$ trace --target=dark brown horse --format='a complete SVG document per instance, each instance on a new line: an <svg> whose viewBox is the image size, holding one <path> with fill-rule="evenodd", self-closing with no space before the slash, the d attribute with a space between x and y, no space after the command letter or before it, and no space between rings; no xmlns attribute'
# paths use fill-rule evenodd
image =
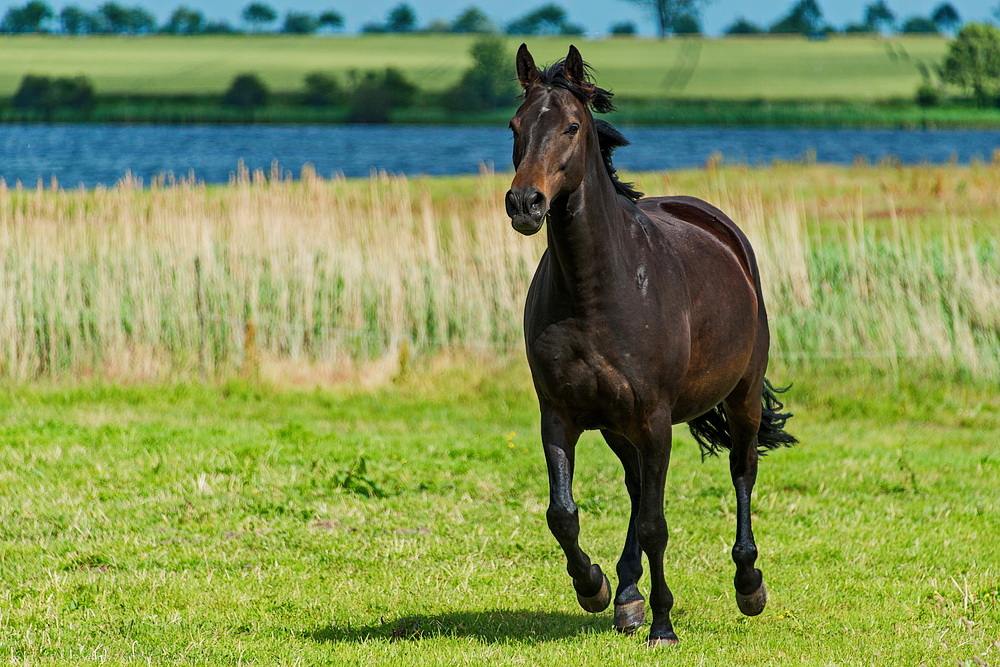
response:
<svg viewBox="0 0 1000 667"><path fill-rule="evenodd" d="M610 124L593 118L591 111L612 111L611 94L592 84L578 49L571 46L567 58L540 72L524 44L517 53L517 70L525 100L511 121L515 175L505 203L515 231L528 235L538 232L547 219L548 248L540 262L527 297L524 321L527 355L541 411L541 433L550 484L549 527L564 550L580 605L589 612L603 611L610 603L610 581L579 547L578 512L572 494L575 446L583 430L599 429L623 465L632 510L625 545L617 567L619 582L615 597L614 628L631 633L645 622L645 601L637 587L645 551L651 573L651 647L677 642L669 614L674 601L664 579L663 558L668 536L664 512L664 485L671 453L671 424L687 422L705 454L730 449L730 467L737 500L737 527L734 549L736 602L745 615L759 615L767 603L751 526L750 499L756 476L759 452L796 442L782 429L787 416L765 376L768 361L769 333L756 260L747 238L723 212L692 197L643 197L617 178L611 159L612 150L628 143Z"/></svg>

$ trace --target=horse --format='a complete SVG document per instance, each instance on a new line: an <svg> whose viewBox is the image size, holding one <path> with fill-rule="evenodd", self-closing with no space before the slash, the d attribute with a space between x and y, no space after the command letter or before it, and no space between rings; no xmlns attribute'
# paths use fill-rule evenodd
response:
<svg viewBox="0 0 1000 667"><path fill-rule="evenodd" d="M750 502L761 454L798 441L783 429L788 418L775 388L765 377L769 354L769 329L756 258L747 237L725 213L694 196L646 197L618 177L611 154L629 142L610 124L592 115L613 111L612 93L595 85L577 47L571 45L566 58L540 71L524 43L515 58L524 100L511 120L515 174L504 203L514 230L525 235L536 234L547 220L547 245L528 290L524 315L526 354L540 410L541 435L550 489L546 523L563 550L580 606L595 614L608 608L611 596L609 579L579 546L579 517L572 491L576 443L584 430L598 430L622 463L631 509L624 547L617 565L613 628L631 634L646 622L645 600L638 587L645 551L651 576L649 646L664 646L678 643L670 618L673 596L665 581L663 559L669 535L664 513L665 481L671 453L671 425L687 422L705 457L727 449L737 504L736 537L732 553L736 602L743 615L754 616L763 612L767 597L751 525Z"/></svg>

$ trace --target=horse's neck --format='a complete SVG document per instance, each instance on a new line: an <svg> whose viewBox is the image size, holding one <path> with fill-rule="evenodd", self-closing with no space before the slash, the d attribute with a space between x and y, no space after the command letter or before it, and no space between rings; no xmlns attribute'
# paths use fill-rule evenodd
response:
<svg viewBox="0 0 1000 667"><path fill-rule="evenodd" d="M588 175L579 189L554 204L547 227L548 243L553 270L550 274L554 288L563 293L570 306L583 314L595 306L609 289L613 289L617 273L626 269L624 259L626 247L630 242L629 233L624 221L625 214L612 184L607 177L602 164L602 172Z"/></svg>

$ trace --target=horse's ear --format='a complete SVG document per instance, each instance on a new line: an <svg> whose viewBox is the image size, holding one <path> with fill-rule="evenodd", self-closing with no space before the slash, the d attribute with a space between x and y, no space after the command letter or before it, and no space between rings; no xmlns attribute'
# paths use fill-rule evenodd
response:
<svg viewBox="0 0 1000 667"><path fill-rule="evenodd" d="M570 45L567 57L564 62L564 71L567 78L580 83L584 82L586 79L584 62L579 51L574 45Z"/></svg>
<svg viewBox="0 0 1000 667"><path fill-rule="evenodd" d="M516 65L518 78L521 86L526 89L538 82L540 78L539 72L531 55L525 43L522 43L518 50L516 57Z"/></svg>

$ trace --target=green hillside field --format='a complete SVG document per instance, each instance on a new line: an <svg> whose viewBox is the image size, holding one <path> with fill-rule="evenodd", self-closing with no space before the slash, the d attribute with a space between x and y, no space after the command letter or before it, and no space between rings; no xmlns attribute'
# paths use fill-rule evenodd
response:
<svg viewBox="0 0 1000 667"><path fill-rule="evenodd" d="M446 112L441 97L471 63L469 48L475 36L417 35L285 36L281 35L109 37L0 36L0 122L21 121L107 122L227 122L338 123L348 119L347 106L305 107L298 101L305 74L319 70L337 73L343 83L350 72L397 67L421 89L414 106L392 110L391 122L428 123L504 123L517 104L512 95L510 107L488 112ZM958 99L925 109L913 101L924 68L932 70L946 52L947 40L937 37L876 38L840 37L818 42L796 37L655 40L646 38L589 40L577 37L532 37L527 40L539 64L551 62L565 55L569 43L576 43L594 68L597 83L616 92L620 122L636 124L915 127L1000 126L998 110L977 108ZM9 101L23 76L29 74L57 76L87 75L96 87L96 107L86 111L59 109L49 114L13 109ZM251 112L222 106L221 95L235 75L247 72L258 74L274 94L269 105ZM511 55L522 38L509 38Z"/></svg>
<svg viewBox="0 0 1000 667"><path fill-rule="evenodd" d="M22 76L28 73L55 75L84 74L91 77L100 93L141 94L208 94L221 92L237 72L257 72L274 91L293 92L301 87L303 74L315 70L346 71L396 66L427 90L440 91L451 85L471 62L467 51L474 37L441 35L308 37L245 36L153 37L142 38L25 36L0 38L0 96L11 96ZM576 43L596 70L598 81L623 97L636 99L685 98L802 100L831 99L877 100L898 97L910 98L921 79L915 62L939 62L947 46L942 38L910 38L900 39L842 38L819 42L796 38L667 40L621 39L591 41L567 37L526 38L539 63L563 57L570 42ZM511 51L521 39L510 38Z"/></svg>

